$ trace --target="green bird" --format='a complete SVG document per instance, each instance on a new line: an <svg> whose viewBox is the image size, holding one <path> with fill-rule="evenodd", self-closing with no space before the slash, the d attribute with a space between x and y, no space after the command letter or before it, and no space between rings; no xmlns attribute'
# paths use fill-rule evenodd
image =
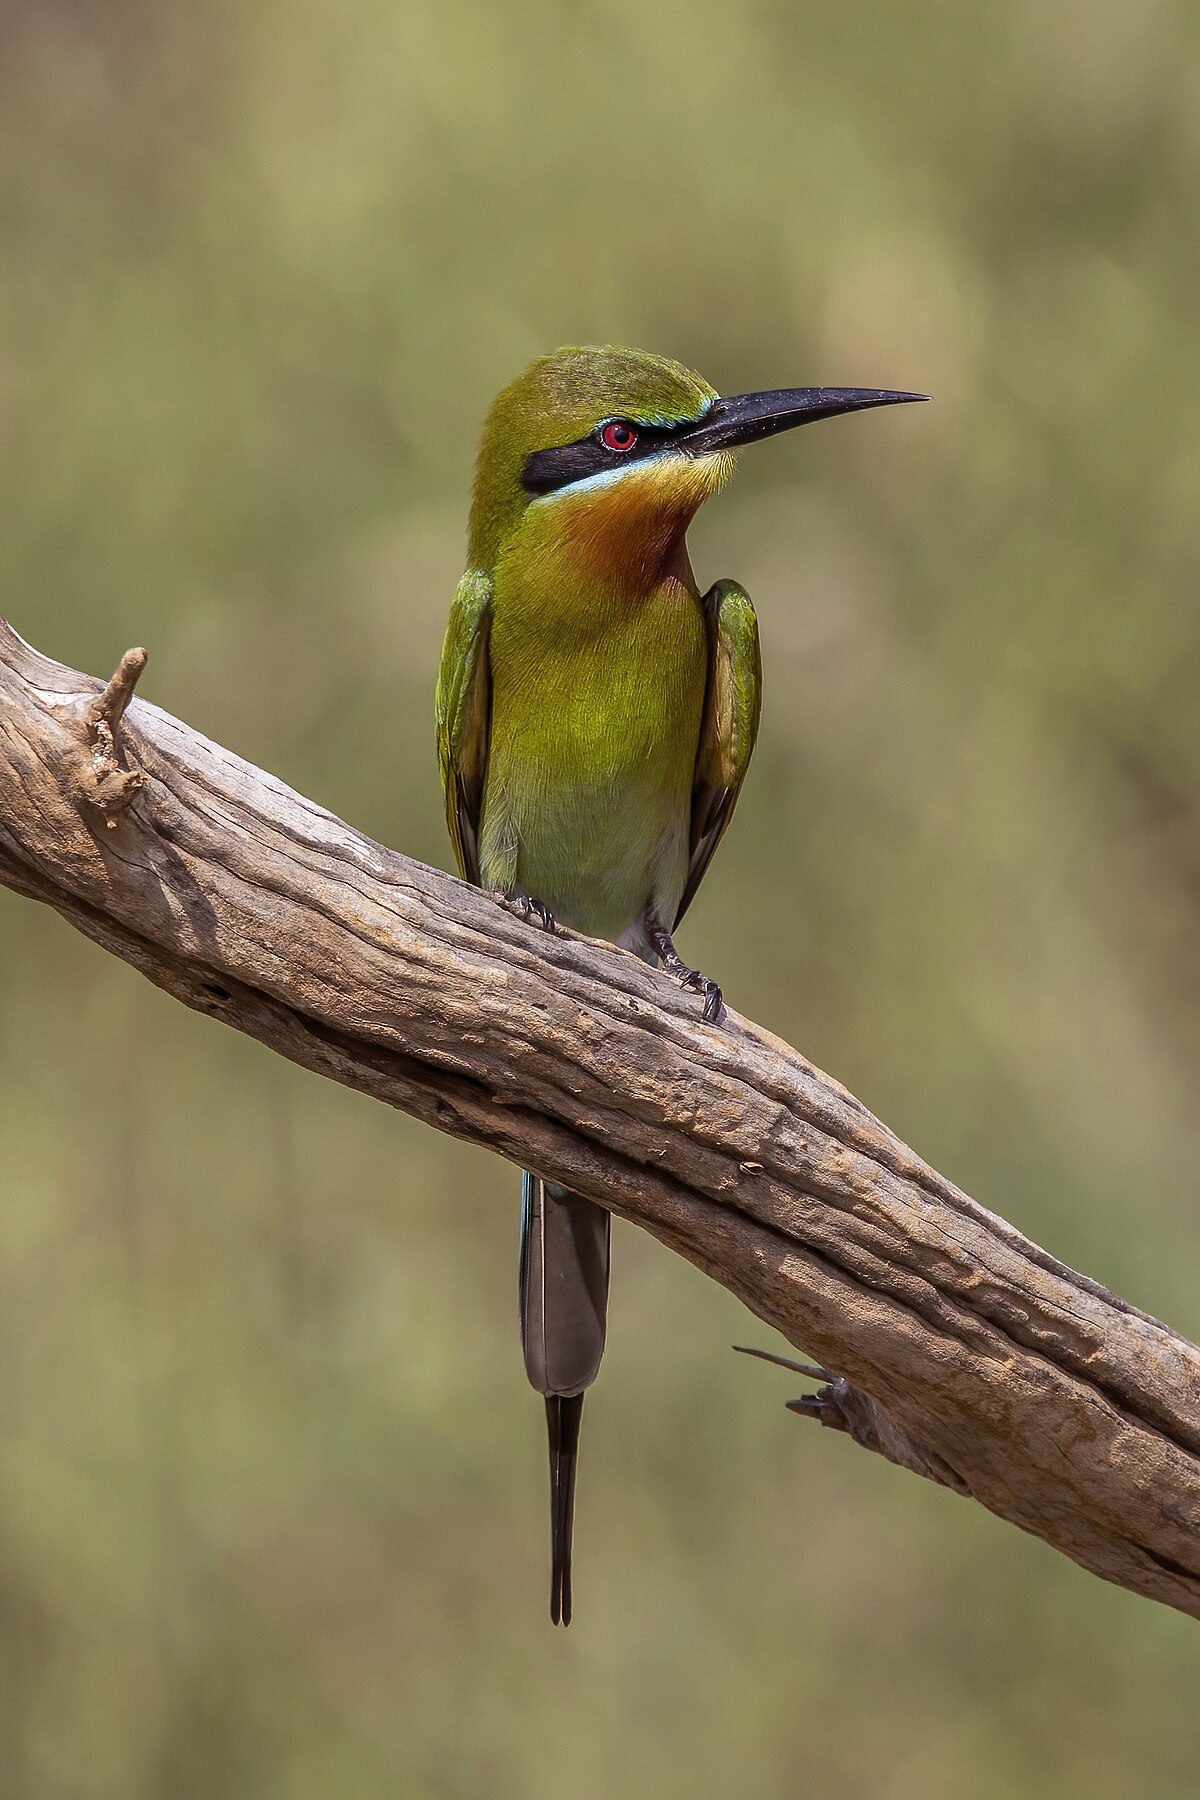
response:
<svg viewBox="0 0 1200 1800"><path fill-rule="evenodd" d="M546 931L563 924L632 949L702 996L705 1020L720 1019L721 989L680 958L672 940L732 815L754 748L760 713L761 669L756 613L744 589L726 579L700 594L689 560L685 534L695 512L732 474L737 447L811 421L926 396L878 390L802 388L720 397L699 375L665 357L609 346L563 348L537 360L496 397L483 428L469 527L469 560L452 605L441 660L436 703L439 760L449 830L461 874ZM527 1173L523 1176L519 1286L521 1331L527 1378L545 1398L550 1450L552 1542L551 1618L569 1624L575 1470L584 1393L597 1374L605 1343L611 1217L603 1207Z"/></svg>

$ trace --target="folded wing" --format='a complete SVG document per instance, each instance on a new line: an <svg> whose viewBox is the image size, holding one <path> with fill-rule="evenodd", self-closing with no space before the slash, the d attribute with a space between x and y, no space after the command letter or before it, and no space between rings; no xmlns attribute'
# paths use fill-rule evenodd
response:
<svg viewBox="0 0 1200 1800"><path fill-rule="evenodd" d="M708 682L693 785L688 876L674 924L683 917L704 875L732 815L756 742L760 715L762 675L757 620L749 595L734 581L717 582L702 599L708 642Z"/></svg>
<svg viewBox="0 0 1200 1800"><path fill-rule="evenodd" d="M488 649L491 618L492 583L481 571L468 570L460 581L452 605L442 651L435 703L439 762L448 827L460 871L464 879L480 884L478 841L480 811L487 763L491 702L491 681Z"/></svg>

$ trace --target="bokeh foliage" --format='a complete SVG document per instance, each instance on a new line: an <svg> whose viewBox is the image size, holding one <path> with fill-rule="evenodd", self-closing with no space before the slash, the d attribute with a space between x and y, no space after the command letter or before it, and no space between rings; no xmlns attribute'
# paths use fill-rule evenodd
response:
<svg viewBox="0 0 1200 1800"><path fill-rule="evenodd" d="M803 1046L958 1181L1060 1254L1197 1335L1200 1006L1200 336L1200 13L1182 0L1025 0L812 6L792 0L256 0L4 0L0 7L0 607L39 648L103 674L129 642L151 647L146 694L407 852L446 864L431 745L430 694L443 615L459 568L475 426L490 393L532 355L561 341L626 340L691 360L722 389L820 381L925 388L936 405L829 424L747 453L737 483L692 533L701 578L735 573L757 598L768 666L763 739L736 825L687 924L685 950L722 979L730 1001ZM1191 1800L1200 1784L1196 1625L1099 1584L1030 1539L784 1415L788 1379L730 1356L730 1339L768 1337L724 1294L630 1228L618 1229L611 1350L589 1410L581 1486L577 1623L564 1639L544 1621L546 1493L540 1407L523 1386L514 1324L515 1175L190 1017L38 910L0 893L0 1786L8 1800L380 1800L384 1796L846 1796L853 1800Z"/></svg>

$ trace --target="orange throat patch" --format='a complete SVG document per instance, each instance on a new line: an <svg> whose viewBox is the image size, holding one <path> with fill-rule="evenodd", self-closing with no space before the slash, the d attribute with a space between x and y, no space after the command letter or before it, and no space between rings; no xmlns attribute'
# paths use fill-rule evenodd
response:
<svg viewBox="0 0 1200 1800"><path fill-rule="evenodd" d="M629 467L614 480L549 497L564 544L573 559L596 575L638 588L655 583L681 558L685 533L698 508L730 477L734 459L728 452L704 457L655 457Z"/></svg>

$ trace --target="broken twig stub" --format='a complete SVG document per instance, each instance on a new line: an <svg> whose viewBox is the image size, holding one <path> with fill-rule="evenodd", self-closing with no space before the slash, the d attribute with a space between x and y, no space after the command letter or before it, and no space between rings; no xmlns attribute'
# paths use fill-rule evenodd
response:
<svg viewBox="0 0 1200 1800"><path fill-rule="evenodd" d="M84 706L86 751L76 772L78 799L104 815L106 827L113 830L145 781L144 773L132 762L121 739L121 723L147 659L146 649L138 647L126 650L114 674L101 693Z"/></svg>

